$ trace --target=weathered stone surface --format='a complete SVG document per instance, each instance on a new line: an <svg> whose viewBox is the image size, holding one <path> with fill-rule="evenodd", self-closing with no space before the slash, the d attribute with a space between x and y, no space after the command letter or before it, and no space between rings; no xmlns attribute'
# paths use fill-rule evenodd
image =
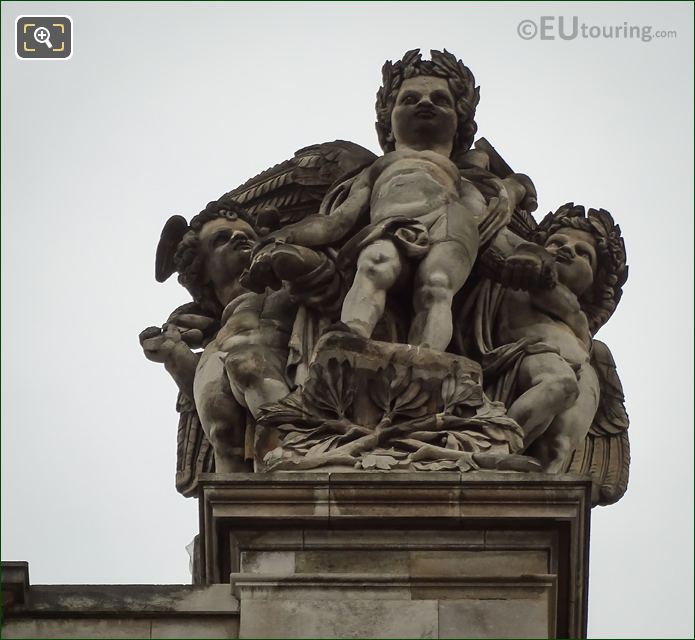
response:
<svg viewBox="0 0 695 640"><path fill-rule="evenodd" d="M325 637L417 637L423 632L422 621L414 618L422 613L421 604L437 606L438 614L433 637L497 637L496 632L510 627L510 621L521 609L516 603L522 602L530 619L518 627L521 637L530 629L538 631L537 637L554 637L555 578L551 576L524 576L517 578L473 578L439 577L425 578L364 574L324 574L277 576L232 574L233 589L241 598L240 637L279 637L287 627L293 629L293 637L306 637L313 630ZM399 610L404 617L395 631L388 619L376 620L368 618L375 608L388 616L388 610ZM364 613L369 620L363 629L356 628L354 619L330 619L329 615L340 615L348 611L358 616ZM300 628L292 617L301 610L308 618ZM253 617L261 611L260 604L265 602L261 622ZM460 608L447 608L448 603L465 605ZM475 635L481 630L488 630L488 635Z"/></svg>
<svg viewBox="0 0 695 640"><path fill-rule="evenodd" d="M548 602L542 598L534 599L503 600L497 599L490 600L446 601L439 602L439 638L554 638L554 629L548 625Z"/></svg>
<svg viewBox="0 0 695 640"><path fill-rule="evenodd" d="M232 586L232 592L243 602L250 600L304 600L317 601L321 600L358 601L387 600L392 601L411 600L411 582L407 576L384 574L351 573L311 573L284 575L248 574L232 573L230 577Z"/></svg>
<svg viewBox="0 0 695 640"><path fill-rule="evenodd" d="M436 602L396 602L385 600L370 601L366 600L301 601L281 600L272 603L257 600L245 601L240 630L240 638L437 638L438 618L438 607Z"/></svg>
<svg viewBox="0 0 695 640"><path fill-rule="evenodd" d="M514 607L504 608L508 602L525 601L534 619L518 627L523 632L541 629L557 629L558 636L583 637L586 622L587 552L590 483L585 479L541 474L499 473L436 474L363 472L326 474L316 480L329 499L322 517L305 517L308 505L287 501L267 511L264 503L276 490L281 495L283 482L309 501L313 492L297 490L302 484L312 485L313 474L251 477L223 482L211 475L202 487L201 502L207 563L213 570L206 579L231 575L234 591L240 599L242 636L246 618L253 624L251 612L265 611L264 627L251 632L275 637L287 613L320 601L330 603L316 615L339 610L334 602L351 603L358 608L365 602L388 602L406 612L416 602L472 603L469 609L450 609L446 625L434 632L456 635L451 629L469 615L473 618L471 636L485 628L502 629ZM254 517L247 504L249 491L260 500L259 517ZM379 637L387 631L370 628L370 634ZM228 536L232 543L226 547L220 542ZM336 627L347 636L352 628ZM537 611L545 611L542 621L537 619ZM235 566L235 557L247 558ZM328 634L328 627L316 627Z"/></svg>
<svg viewBox="0 0 695 640"><path fill-rule="evenodd" d="M295 553L290 551L242 551L240 555L240 571L252 573L266 573L278 575L292 575L295 571Z"/></svg>
<svg viewBox="0 0 695 640"><path fill-rule="evenodd" d="M239 621L238 617L224 619L208 617L196 619L155 619L151 621L151 639L218 639L239 638Z"/></svg>
<svg viewBox="0 0 695 640"><path fill-rule="evenodd" d="M202 616L197 618L184 618L128 619L108 618L8 619L4 620L1 638L127 638L131 639L158 638L190 638L230 639L238 637L239 616L229 619Z"/></svg>
<svg viewBox="0 0 695 640"><path fill-rule="evenodd" d="M151 625L149 620L127 618L118 619L79 618L81 619L32 619L28 620L16 619L3 621L2 638L127 638L149 638Z"/></svg>
<svg viewBox="0 0 695 640"><path fill-rule="evenodd" d="M27 562L13 562L2 562L2 601L3 609L7 607L21 605L25 603L29 586L29 570Z"/></svg>
<svg viewBox="0 0 695 640"><path fill-rule="evenodd" d="M295 552L296 573L364 573L409 575L410 561L408 552L382 549L362 549L356 550L349 547L353 546L348 544L346 548L338 550L334 549L319 551L313 551Z"/></svg>
<svg viewBox="0 0 695 640"><path fill-rule="evenodd" d="M231 594L229 584L218 584L206 586L172 585L30 585L27 581L25 602L6 602L3 606L2 638L162 638L166 637L197 638L238 638L239 601ZM11 577L12 571L4 571L7 564L3 562L3 593L6 577Z"/></svg>
<svg viewBox="0 0 695 640"><path fill-rule="evenodd" d="M554 603L557 586L556 576L550 575L526 574L518 575L511 571L504 576L486 575L475 577L440 576L426 577L412 577L411 582L411 599L416 600L460 601L493 600L536 599L540 598L547 603ZM554 617L554 611L548 609L546 613Z"/></svg>
<svg viewBox="0 0 695 640"><path fill-rule="evenodd" d="M451 549L464 548L469 549L485 547L486 532L477 530L451 530L417 529L409 530L405 535L400 532L384 530L328 530L314 531L306 528L303 533L303 548L308 549L315 547L325 549L332 548L343 549L347 548L356 549L393 549L396 545L399 549L438 548Z"/></svg>
<svg viewBox="0 0 695 640"><path fill-rule="evenodd" d="M410 576L501 576L549 573L548 553L544 550L488 551L424 551L410 552Z"/></svg>
<svg viewBox="0 0 695 640"><path fill-rule="evenodd" d="M203 586L181 585L33 585L29 587L30 598L22 605L18 604L7 609L14 615L21 615L26 612L46 614L69 614L73 613L101 615L121 614L126 611L135 614L178 613L224 613L238 611L238 603L224 584L214 584Z"/></svg>

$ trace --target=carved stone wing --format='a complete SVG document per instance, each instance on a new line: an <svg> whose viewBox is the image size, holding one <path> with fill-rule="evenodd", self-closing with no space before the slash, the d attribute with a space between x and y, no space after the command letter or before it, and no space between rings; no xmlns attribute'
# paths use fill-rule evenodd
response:
<svg viewBox="0 0 695 640"><path fill-rule="evenodd" d="M177 434L176 487L179 492L186 497L197 497L198 476L202 473L214 472L214 455L212 446L204 432L194 404L187 396L179 392L177 398L176 409L179 415ZM194 315L205 315L205 311L195 302L189 302L176 308L170 315L167 321L181 326L181 321L177 321L177 316ZM210 325L203 333L202 341L198 344L192 345L192 348L201 348L213 337L220 325L216 322Z"/></svg>
<svg viewBox="0 0 695 640"><path fill-rule="evenodd" d="M594 339L591 362L599 378L601 393L598 409L583 445L574 454L568 468L568 472L591 476L593 485L592 498L593 505L606 505L615 503L623 496L627 488L629 474L630 452L628 435L629 419L625 408L623 390L611 352L605 343Z"/></svg>
<svg viewBox="0 0 695 640"><path fill-rule="evenodd" d="M178 245L189 228L188 223L184 217L180 215L174 215L168 219L161 233L160 240L157 246L155 264L155 279L159 282L164 282L175 272L174 261L174 256Z"/></svg>
<svg viewBox="0 0 695 640"><path fill-rule="evenodd" d="M306 147L296 152L293 158L280 163L260 173L243 184L222 196L219 200L233 200L253 215L264 209L277 209L280 213L280 223L285 224L299 220L306 216L317 212L323 198L333 183L354 174L375 160L377 156L367 149L349 141L337 140Z"/></svg>
<svg viewBox="0 0 695 640"><path fill-rule="evenodd" d="M535 232L538 225L532 214L523 210L516 208L512 214L508 227L510 230L529 242L533 242Z"/></svg>
<svg viewBox="0 0 695 640"><path fill-rule="evenodd" d="M179 421L177 439L176 489L186 497L196 496L197 492L198 478L201 473L214 472L214 460L213 449L210 442L205 435L194 405L186 396L179 392L177 403L177 410L179 414Z"/></svg>

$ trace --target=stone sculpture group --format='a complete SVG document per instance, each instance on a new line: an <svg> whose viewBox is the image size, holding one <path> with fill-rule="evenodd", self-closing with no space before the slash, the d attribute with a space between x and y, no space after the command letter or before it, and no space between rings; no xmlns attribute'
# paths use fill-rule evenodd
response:
<svg viewBox="0 0 695 640"><path fill-rule="evenodd" d="M621 385L608 347L593 337L615 310L628 274L621 230L607 211L568 203L536 222L531 214L537 207L535 186L528 176L514 172L483 137L475 141L479 89L470 70L448 51L433 51L427 61L414 49L396 63L386 62L376 105L380 157L351 142L338 141L309 146L212 202L190 220L174 215L165 224L156 253L156 279L162 282L175 273L193 300L173 311L163 326L144 329L139 338L147 358L163 364L179 387L177 487L185 496L194 494L200 472L383 470L471 470L575 472L592 476L595 504L615 503L626 490L629 464L628 422Z"/></svg>

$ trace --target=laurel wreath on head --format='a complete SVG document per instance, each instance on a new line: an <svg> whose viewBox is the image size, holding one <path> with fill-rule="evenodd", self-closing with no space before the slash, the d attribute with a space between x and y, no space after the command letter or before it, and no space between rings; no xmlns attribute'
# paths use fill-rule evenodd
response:
<svg viewBox="0 0 695 640"><path fill-rule="evenodd" d="M615 222L611 214L603 209L590 208L587 212L584 206L569 202L562 206L557 211L548 213L538 225L534 240L540 244L545 244L547 238L563 228L573 228L589 232L595 239L598 264L591 292L580 303L587 317L592 335L605 324L615 310L622 296L622 288L628 278L628 267L626 263L626 250L620 227Z"/></svg>
<svg viewBox="0 0 695 640"><path fill-rule="evenodd" d="M442 51L431 50L431 60L423 60L419 48L408 51L398 62L386 61L382 68L382 84L377 93L376 107L377 119L376 128L380 144L385 153L394 149L394 143L390 119L397 95L404 80L421 75L438 77L446 79L456 102L456 109L459 119L457 134L454 144L454 155L468 150L472 144L477 128L474 118L476 108L479 102L480 90L475 85L475 79L472 73L464 63L446 50Z"/></svg>

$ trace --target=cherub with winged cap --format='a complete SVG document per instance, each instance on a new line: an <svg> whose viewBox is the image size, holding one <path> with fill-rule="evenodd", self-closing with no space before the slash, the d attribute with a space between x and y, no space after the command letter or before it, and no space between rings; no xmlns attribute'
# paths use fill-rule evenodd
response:
<svg viewBox="0 0 695 640"><path fill-rule="evenodd" d="M151 327L141 333L140 338L145 354L151 360L163 363L176 382L182 394L193 400L203 429L213 447L216 472L248 471L246 458L251 456L252 440L248 442L247 417L256 417L262 404L283 398L289 391L286 375L289 336L297 307L285 289L260 294L246 290L238 280L248 265L252 245L257 239L254 221L235 203L212 202L189 223L182 216L174 216L165 225L157 256L157 280L164 281L174 271L179 271L179 281L192 295L199 311L216 320L216 331L202 333L206 323L199 324L205 316L182 313L173 317L163 328ZM306 257L301 264L310 270L312 261ZM189 346L205 347L201 353L194 353ZM191 319L199 322L198 328L190 329Z"/></svg>

